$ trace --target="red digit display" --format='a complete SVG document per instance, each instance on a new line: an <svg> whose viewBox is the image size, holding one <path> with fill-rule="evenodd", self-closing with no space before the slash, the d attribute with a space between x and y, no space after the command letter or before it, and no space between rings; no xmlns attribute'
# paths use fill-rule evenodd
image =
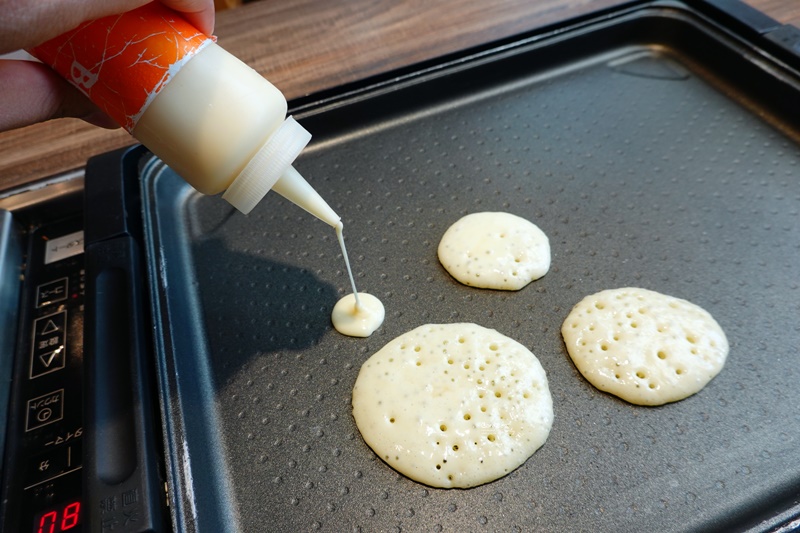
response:
<svg viewBox="0 0 800 533"><path fill-rule="evenodd" d="M70 531L81 523L81 501L75 501L64 504L40 514L35 517L34 522L34 533L60 533Z"/></svg>
<svg viewBox="0 0 800 533"><path fill-rule="evenodd" d="M39 520L38 529L37 533L54 533L57 521L58 515L56 511L49 511L41 516Z"/></svg>
<svg viewBox="0 0 800 533"><path fill-rule="evenodd" d="M61 531L66 531L76 526L79 523L81 503L78 501L65 506L63 511L61 523Z"/></svg>

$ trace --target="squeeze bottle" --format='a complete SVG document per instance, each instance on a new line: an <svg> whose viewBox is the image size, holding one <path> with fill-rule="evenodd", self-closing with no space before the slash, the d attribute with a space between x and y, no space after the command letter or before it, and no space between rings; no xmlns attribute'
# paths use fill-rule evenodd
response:
<svg viewBox="0 0 800 533"><path fill-rule="evenodd" d="M335 228L341 219L291 165L310 139L310 134L291 117L286 118L287 103L281 92L254 70L222 48L173 11L157 1L128 12L87 22L68 32L29 50L32 55L58 72L198 191L210 195L224 192L222 197L246 215L271 188Z"/></svg>

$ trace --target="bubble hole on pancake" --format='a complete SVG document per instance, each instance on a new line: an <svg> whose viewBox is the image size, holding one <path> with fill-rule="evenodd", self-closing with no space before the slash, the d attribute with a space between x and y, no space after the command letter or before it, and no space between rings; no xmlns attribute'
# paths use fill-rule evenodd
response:
<svg viewBox="0 0 800 533"><path fill-rule="evenodd" d="M395 470L414 480L433 487L466 488L492 481L509 473L524 463L546 440L553 422L553 406L546 375L536 356L519 343L493 330L469 323L423 325L390 341L363 364L353 389L352 401L354 418L364 440L375 453Z"/></svg>

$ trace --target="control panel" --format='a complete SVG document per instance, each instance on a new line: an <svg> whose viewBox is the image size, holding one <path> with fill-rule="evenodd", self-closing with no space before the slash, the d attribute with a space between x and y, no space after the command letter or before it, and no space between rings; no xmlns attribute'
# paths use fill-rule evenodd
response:
<svg viewBox="0 0 800 533"><path fill-rule="evenodd" d="M32 231L28 238L27 261L22 284L21 308L7 423L4 467L5 513L3 525L9 531L40 533L83 532L82 470L84 425L83 410L83 332L85 285L82 220L78 217Z"/></svg>
<svg viewBox="0 0 800 533"><path fill-rule="evenodd" d="M1 466L0 479L0 531L41 533L78 532L152 533L170 530L167 485L165 476L157 389L153 364L141 222L135 214L139 212L139 163L147 151L138 146L92 157L83 171L83 180L70 178L24 192L0 208L0 431Z"/></svg>

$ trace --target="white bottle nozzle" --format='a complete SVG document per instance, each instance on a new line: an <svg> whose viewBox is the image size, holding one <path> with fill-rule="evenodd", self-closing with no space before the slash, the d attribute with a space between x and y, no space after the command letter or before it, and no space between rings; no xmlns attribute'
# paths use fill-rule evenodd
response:
<svg viewBox="0 0 800 533"><path fill-rule="evenodd" d="M272 187L273 190L321 220L335 228L339 223L341 219L325 201L298 172L293 166L289 167L280 178Z"/></svg>
<svg viewBox="0 0 800 533"><path fill-rule="evenodd" d="M335 228L341 219L294 168L291 164L311 139L310 133L297 123L292 117L288 117L256 154L223 194L223 198L244 214L249 213L271 188L326 223Z"/></svg>

